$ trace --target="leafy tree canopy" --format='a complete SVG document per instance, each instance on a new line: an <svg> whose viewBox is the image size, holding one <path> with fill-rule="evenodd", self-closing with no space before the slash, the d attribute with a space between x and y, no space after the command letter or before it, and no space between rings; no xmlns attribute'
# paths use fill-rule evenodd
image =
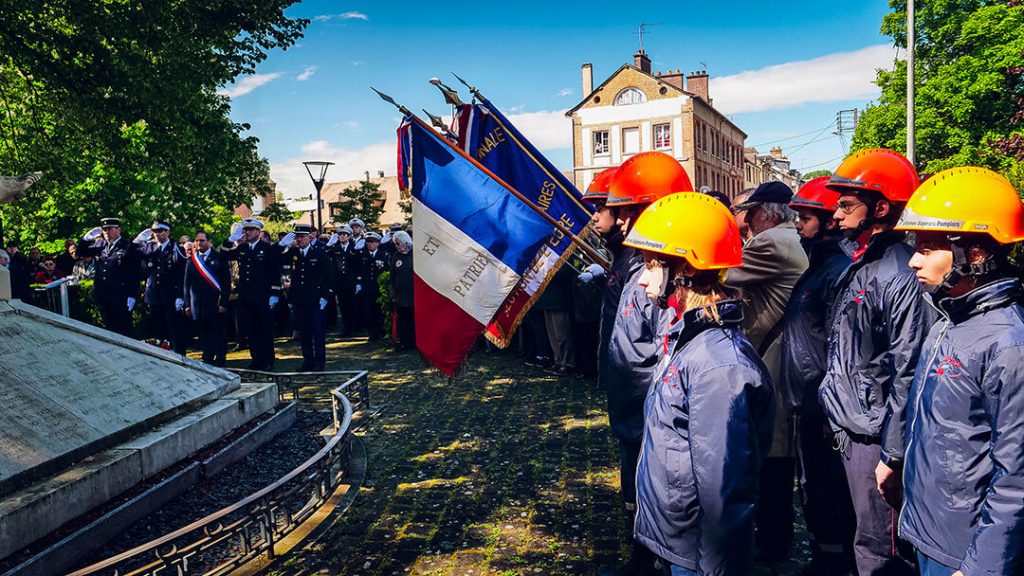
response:
<svg viewBox="0 0 1024 576"><path fill-rule="evenodd" d="M811 180L811 179L823 176L831 176L833 171L826 169L819 169L817 170L810 171L802 175L802 180L805 181Z"/></svg>
<svg viewBox="0 0 1024 576"><path fill-rule="evenodd" d="M340 194L346 199L332 204L332 214L339 210L340 216L332 218L337 222L347 222L352 218L359 218L365 222L367 230L377 230L380 225L380 218L384 210L384 199L379 189L380 185L368 180L360 181L359 185L346 188Z"/></svg>
<svg viewBox="0 0 1024 576"><path fill-rule="evenodd" d="M0 0L0 167L0 174L18 174L41 169L46 175L21 202L0 208L7 234L15 233L25 242L74 236L96 225L100 216L121 216L126 232L134 232L159 216L184 234L198 228L226 229L231 220L231 208L265 192L269 177L267 161L258 155L256 138L245 134L250 126L230 120L230 99L216 91L241 74L251 74L271 49L287 49L300 37L309 20L288 18L283 11L296 0L153 0L42 0L35 2Z"/></svg>
<svg viewBox="0 0 1024 576"><path fill-rule="evenodd" d="M915 101L917 163L920 171L930 173L956 166L975 165L987 167L1007 175L1019 190L1024 189L1024 21L1024 6L1020 0L923 0L916 3ZM879 146L905 151L906 137L906 62L900 60L892 71L879 70L877 80L882 91L878 104L867 108L853 137L853 150ZM906 0L889 0L893 11L884 18L881 30L901 46L906 44Z"/></svg>

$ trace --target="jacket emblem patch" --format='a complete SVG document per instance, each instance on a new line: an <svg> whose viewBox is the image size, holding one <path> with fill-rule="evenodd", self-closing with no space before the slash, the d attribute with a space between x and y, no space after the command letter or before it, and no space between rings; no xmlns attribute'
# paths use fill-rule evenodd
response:
<svg viewBox="0 0 1024 576"><path fill-rule="evenodd" d="M862 303L863 300L866 295L866 291L864 289L860 289L857 294L854 298L854 302L858 304Z"/></svg>
<svg viewBox="0 0 1024 576"><path fill-rule="evenodd" d="M947 376L951 378L961 377L963 365L957 360L949 356L945 356L940 362L936 370L936 374L940 376Z"/></svg>

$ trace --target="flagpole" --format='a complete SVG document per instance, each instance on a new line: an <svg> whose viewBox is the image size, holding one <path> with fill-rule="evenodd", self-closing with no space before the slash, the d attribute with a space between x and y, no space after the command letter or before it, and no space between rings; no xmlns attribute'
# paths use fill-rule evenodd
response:
<svg viewBox="0 0 1024 576"><path fill-rule="evenodd" d="M398 104L388 96L371 87L382 99L394 105L402 112L407 115L420 126L431 133L446 146L457 152L461 156L502 186L508 191L540 215L560 232L568 237L596 263L609 271L611 264L607 259L569 229L507 183L502 179L463 150L449 142L443 137L431 126L403 106Z"/></svg>

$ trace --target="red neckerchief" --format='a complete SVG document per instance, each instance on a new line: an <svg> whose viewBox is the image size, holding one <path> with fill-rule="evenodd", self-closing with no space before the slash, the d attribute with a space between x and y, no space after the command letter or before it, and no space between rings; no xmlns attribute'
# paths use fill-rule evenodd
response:
<svg viewBox="0 0 1024 576"><path fill-rule="evenodd" d="M853 253L852 258L854 262L858 261L863 256L867 249L873 235L870 230L865 230L856 240L857 248Z"/></svg>

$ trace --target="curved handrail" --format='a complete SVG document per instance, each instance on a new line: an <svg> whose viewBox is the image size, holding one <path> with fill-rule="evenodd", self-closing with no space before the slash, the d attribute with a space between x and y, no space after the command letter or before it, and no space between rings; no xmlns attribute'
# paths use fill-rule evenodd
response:
<svg viewBox="0 0 1024 576"><path fill-rule="evenodd" d="M85 576L97 573L148 553L154 553L157 562L152 562L143 568L157 568L175 562L174 557L183 550L191 550L201 543L203 539L210 538L230 528L241 528L236 519L225 525L221 522L233 514L265 499L286 486L295 479L307 473L335 452L339 452L336 459L341 460L341 450L347 449L347 440L350 433L353 415L352 404L343 392L359 383L362 390L357 391L362 397L367 387L367 371L344 371L309 373L294 372L288 373L273 373L239 369L235 371L244 376L256 376L275 380L279 377L307 378L313 376L324 377L350 375L348 380L331 390L332 406L336 432L322 449L284 476L267 486L238 501L190 524L131 549L74 572L70 576ZM265 538L264 544L246 552L247 546L239 546L243 553L239 560L267 552L273 554L274 538ZM202 529L203 536L198 541L182 546L172 546L169 553L160 547ZM273 513L268 504L253 511L259 514ZM340 471L330 484L331 489L340 482ZM221 563L217 568L222 568L226 563ZM145 571L137 573L152 573Z"/></svg>

